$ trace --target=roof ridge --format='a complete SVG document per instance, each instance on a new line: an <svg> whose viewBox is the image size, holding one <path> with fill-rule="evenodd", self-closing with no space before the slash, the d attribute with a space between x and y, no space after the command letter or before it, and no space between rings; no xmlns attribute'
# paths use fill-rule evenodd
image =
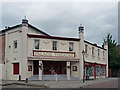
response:
<svg viewBox="0 0 120 90"><path fill-rule="evenodd" d="M16 28L20 26L22 26L22 24L18 24L11 27L11 25L9 28L1 30L0 33L3 33L12 29ZM40 32L48 36L50 36L50 35L43 31L39 29L28 23L28 27L30 27L38 31L39 32Z"/></svg>

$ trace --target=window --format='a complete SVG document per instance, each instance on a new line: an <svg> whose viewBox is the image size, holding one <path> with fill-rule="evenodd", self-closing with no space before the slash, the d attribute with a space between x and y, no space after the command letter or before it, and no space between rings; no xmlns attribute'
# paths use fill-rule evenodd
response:
<svg viewBox="0 0 120 90"><path fill-rule="evenodd" d="M100 50L98 48L98 57L100 53L99 54Z"/></svg>
<svg viewBox="0 0 120 90"><path fill-rule="evenodd" d="M17 40L15 40L14 43L14 48L17 48Z"/></svg>
<svg viewBox="0 0 120 90"><path fill-rule="evenodd" d="M96 76L99 76L100 74L100 66L96 66Z"/></svg>
<svg viewBox="0 0 120 90"><path fill-rule="evenodd" d="M13 74L15 75L19 75L19 63L14 63L13 66Z"/></svg>
<svg viewBox="0 0 120 90"><path fill-rule="evenodd" d="M73 51L73 43L71 41L69 44L69 51Z"/></svg>
<svg viewBox="0 0 120 90"><path fill-rule="evenodd" d="M57 50L57 41L53 41L53 50Z"/></svg>
<svg viewBox="0 0 120 90"><path fill-rule="evenodd" d="M39 49L39 40L35 40L35 49Z"/></svg>
<svg viewBox="0 0 120 90"><path fill-rule="evenodd" d="M87 50L88 46L86 44L85 46L85 53L87 53Z"/></svg>
<svg viewBox="0 0 120 90"><path fill-rule="evenodd" d="M103 52L103 58L104 56L104 50Z"/></svg>
<svg viewBox="0 0 120 90"><path fill-rule="evenodd" d="M94 54L94 47L92 47L92 57Z"/></svg>
<svg viewBox="0 0 120 90"><path fill-rule="evenodd" d="M88 75L90 76L94 76L94 66L88 66Z"/></svg>

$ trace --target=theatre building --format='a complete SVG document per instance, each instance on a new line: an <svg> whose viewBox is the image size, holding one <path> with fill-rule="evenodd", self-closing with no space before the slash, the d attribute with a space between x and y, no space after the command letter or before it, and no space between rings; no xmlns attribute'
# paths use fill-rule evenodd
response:
<svg viewBox="0 0 120 90"><path fill-rule="evenodd" d="M78 38L61 37L53 36L50 35L42 31L30 24L29 24L27 19L23 19L21 24L16 25L11 27L8 27L0 32L0 39L2 43L0 46L0 56L0 62L3 67L3 79L12 80L19 80L20 76L22 80L26 80L27 77L29 81L30 80L42 80L42 79L46 80L50 80L55 79L55 75L57 76L58 80L81 80L84 78L83 77L91 79L101 78L105 78L108 77L108 44L104 42L104 48L96 45L98 44L93 44L85 40L84 39L84 27L80 26L78 29Z"/></svg>

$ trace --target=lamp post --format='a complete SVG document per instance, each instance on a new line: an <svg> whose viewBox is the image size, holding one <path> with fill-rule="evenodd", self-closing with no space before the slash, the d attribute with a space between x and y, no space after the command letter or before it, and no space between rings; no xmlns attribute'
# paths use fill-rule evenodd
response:
<svg viewBox="0 0 120 90"><path fill-rule="evenodd" d="M84 50L82 51L83 57L83 84L85 81L85 65L84 54L85 54Z"/></svg>

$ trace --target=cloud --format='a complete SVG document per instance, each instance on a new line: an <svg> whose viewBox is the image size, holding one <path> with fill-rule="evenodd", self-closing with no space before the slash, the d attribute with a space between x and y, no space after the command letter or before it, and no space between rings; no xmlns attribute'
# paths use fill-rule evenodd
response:
<svg viewBox="0 0 120 90"><path fill-rule="evenodd" d="M111 33L116 41L117 39L118 41L117 32L117 10L117 2L108 3L100 3L96 2L96 3L89 2L83 3L85 2L67 3L59 3L61 2L55 3L56 2L52 3L53 2L47 3L49 2L43 3L20 3L16 2L18 3L3 3L2 15L3 15L2 19L3 23L2 22L3 27L6 25L14 25L18 23L22 23L19 21L26 15L30 23L41 29L46 32L52 35L60 36L73 37L78 37L78 28L81 22L85 28L85 39L94 43L101 45L102 42L104 37L108 34L106 33Z"/></svg>

